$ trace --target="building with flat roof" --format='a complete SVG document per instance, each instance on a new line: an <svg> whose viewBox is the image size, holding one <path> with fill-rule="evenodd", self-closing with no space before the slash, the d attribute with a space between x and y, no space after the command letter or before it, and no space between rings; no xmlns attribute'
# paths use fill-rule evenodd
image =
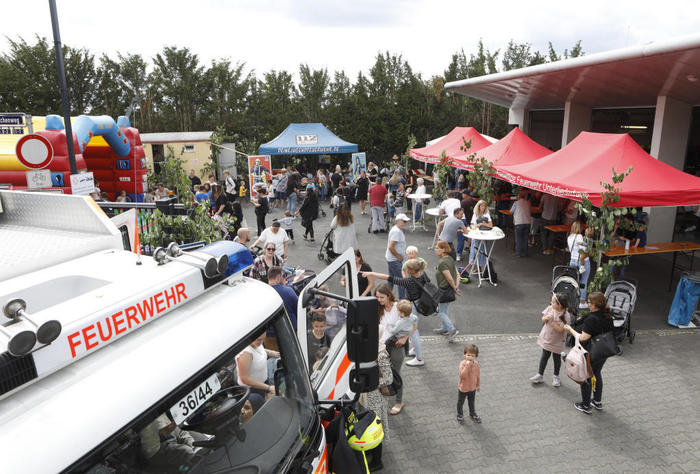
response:
<svg viewBox="0 0 700 474"><path fill-rule="evenodd" d="M567 144L582 131L613 133L629 133L639 145L656 158L676 168L700 175L700 34L651 43L447 83L445 89L509 108L509 123L518 126L534 140L555 151ZM676 208L652 208L647 210L650 217L649 242L672 241L677 217Z"/></svg>

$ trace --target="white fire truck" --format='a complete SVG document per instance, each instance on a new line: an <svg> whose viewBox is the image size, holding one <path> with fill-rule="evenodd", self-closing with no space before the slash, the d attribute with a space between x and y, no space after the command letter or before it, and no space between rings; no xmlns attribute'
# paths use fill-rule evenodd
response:
<svg viewBox="0 0 700 474"><path fill-rule="evenodd" d="M1 472L24 473L66 471L88 473L145 472L327 472L327 456L324 432L317 411L318 399L337 399L349 393L350 364L346 346L345 317L348 304L336 299L326 310L336 333L326 354L310 354L307 338L307 311L312 309L307 289L324 284L347 299L356 298L357 284L354 257L351 249L316 276L300 297L296 335L278 294L269 286L241 275L253 262L249 251L238 243L218 242L194 252L184 252L174 245L143 257L128 250L128 232L116 227L89 197L0 191L0 420ZM268 381L275 392L255 408L249 391L238 379L237 356L270 331L275 334L280 356L268 360Z"/></svg>

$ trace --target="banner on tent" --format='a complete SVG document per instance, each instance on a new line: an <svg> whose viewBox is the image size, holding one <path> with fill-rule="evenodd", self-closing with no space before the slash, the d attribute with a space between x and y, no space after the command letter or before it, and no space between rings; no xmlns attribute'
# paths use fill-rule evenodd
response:
<svg viewBox="0 0 700 474"><path fill-rule="evenodd" d="M359 153L352 153L352 163L353 177L353 181L356 181L360 176L362 171L366 171L366 152L361 152Z"/></svg>
<svg viewBox="0 0 700 474"><path fill-rule="evenodd" d="M249 174L249 186L251 198L256 197L255 186L257 184L263 184L267 186L271 175L271 155L260 155L256 156L248 156Z"/></svg>
<svg viewBox="0 0 700 474"><path fill-rule="evenodd" d="M496 169L496 178L507 181L515 185L557 196L578 201L582 201L582 195L588 197L588 194L576 189L574 189L537 180L527 179L513 174L501 169Z"/></svg>

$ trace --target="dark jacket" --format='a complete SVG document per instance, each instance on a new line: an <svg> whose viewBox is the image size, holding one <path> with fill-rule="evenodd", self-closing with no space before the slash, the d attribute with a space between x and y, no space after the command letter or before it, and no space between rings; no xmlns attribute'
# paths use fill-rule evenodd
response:
<svg viewBox="0 0 700 474"><path fill-rule="evenodd" d="M307 195L302 204L299 210L299 212L302 217L302 223L315 220L318 216L319 208L319 203L318 198L315 192L308 191Z"/></svg>

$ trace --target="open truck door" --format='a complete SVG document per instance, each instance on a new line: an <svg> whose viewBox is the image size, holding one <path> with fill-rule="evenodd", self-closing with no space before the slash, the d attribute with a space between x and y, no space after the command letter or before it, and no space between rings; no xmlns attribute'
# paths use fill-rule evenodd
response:
<svg viewBox="0 0 700 474"><path fill-rule="evenodd" d="M317 392L320 399L338 399L347 394L352 397L349 385L349 378L351 363L348 357L346 325L349 303L321 295L312 296L306 293L312 288L343 296L348 299L355 299L359 295L354 251L351 247L341 255L315 277L301 292L297 310L298 328L297 333L303 353L309 365L312 385ZM319 339L312 334L314 315L325 315L324 337Z"/></svg>

